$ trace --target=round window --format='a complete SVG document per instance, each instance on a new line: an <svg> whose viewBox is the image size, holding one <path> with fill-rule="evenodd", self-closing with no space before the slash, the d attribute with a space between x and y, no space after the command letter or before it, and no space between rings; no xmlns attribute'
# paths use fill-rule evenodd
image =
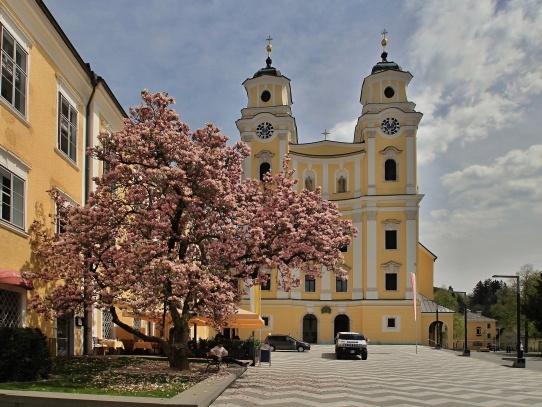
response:
<svg viewBox="0 0 542 407"><path fill-rule="evenodd" d="M263 102L267 102L269 101L271 97L271 93L267 90L264 90L261 95L261 99Z"/></svg>
<svg viewBox="0 0 542 407"><path fill-rule="evenodd" d="M384 96L385 94L386 98L391 98L395 95L395 91L391 86L387 86L384 91Z"/></svg>

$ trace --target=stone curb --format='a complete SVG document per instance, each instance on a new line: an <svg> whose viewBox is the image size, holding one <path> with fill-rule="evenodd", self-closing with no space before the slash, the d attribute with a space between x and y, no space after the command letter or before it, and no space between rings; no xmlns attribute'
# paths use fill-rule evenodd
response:
<svg viewBox="0 0 542 407"><path fill-rule="evenodd" d="M62 393L27 391L0 390L0 406L5 407L102 407L152 407L157 406L202 407L208 407L239 377L248 369L244 368L226 368L231 375L221 380L214 378L209 378L201 382L172 398L155 398L137 397L94 395Z"/></svg>

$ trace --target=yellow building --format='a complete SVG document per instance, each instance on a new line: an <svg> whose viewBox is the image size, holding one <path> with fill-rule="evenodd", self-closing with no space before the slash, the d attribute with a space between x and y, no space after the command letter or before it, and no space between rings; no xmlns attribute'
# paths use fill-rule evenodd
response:
<svg viewBox="0 0 542 407"><path fill-rule="evenodd" d="M0 268L8 278L0 279L0 325L39 327L49 339L53 353L82 354L82 318L69 317L51 322L45 321L39 315L25 311L31 294L13 278L20 272L30 270L35 267L30 252L29 226L36 220L49 223L48 214L55 213L54 203L46 191L55 188L61 192L71 205L82 205L92 187L92 178L102 172L101 164L85 155L86 148L98 144L97 135L102 130L116 131L121 129L126 114L104 80L95 74L78 53L41 0L0 0L0 18L2 65L0 89L0 175L2 202L0 209ZM89 321L87 337L96 334L97 326ZM34 287L43 291L45 287Z"/></svg>
<svg viewBox="0 0 542 407"><path fill-rule="evenodd" d="M476 312L467 312L467 335L468 349L472 351L477 351L481 348L486 348L492 346L496 346L497 330L497 322L495 319L483 316L480 310ZM464 349L464 335L460 338L455 338L455 342L454 347L457 349ZM515 348L515 336L514 338L514 350Z"/></svg>
<svg viewBox="0 0 542 407"><path fill-rule="evenodd" d="M251 155L245 159L244 177L259 178L269 171L274 174L281 169L285 154L289 154L300 188L314 189L320 187L324 198L336 203L345 218L350 219L359 232L350 245L343 249L350 277L346 282L338 279L324 268L321 279L313 280L301 275L301 286L286 293L278 288L276 270L270 270L271 278L268 286L250 290L241 305L261 314L267 325L263 333L289 334L311 343L331 343L338 331L355 331L364 333L374 343L429 343L431 327L435 320L427 315L421 320L421 299L416 300L416 321L414 317L411 275L416 276L418 291L430 301L433 297L433 264L436 257L418 242L419 205L423 197L417 188L416 135L422 115L407 97L407 89L412 75L387 59L386 47L387 41L384 37L382 58L363 81L360 99L362 107L351 143L329 141L325 130L323 141L299 144L298 131L293 113L290 80L272 65L269 43L267 65L243 83L249 100L236 123L242 140L251 147ZM453 330L452 314L445 314L444 323L451 337Z"/></svg>

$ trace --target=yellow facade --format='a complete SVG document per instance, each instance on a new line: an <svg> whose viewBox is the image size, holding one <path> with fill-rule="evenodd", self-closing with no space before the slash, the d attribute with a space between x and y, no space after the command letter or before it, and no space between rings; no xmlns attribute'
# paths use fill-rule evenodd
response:
<svg viewBox="0 0 542 407"><path fill-rule="evenodd" d="M276 270L271 270L271 287L261 290L261 299L257 294L259 290L253 289L243 298L242 306L253 311L259 308L267 325L261 334L288 334L312 343L332 343L336 332L348 330L362 332L374 343L430 343L430 327L435 326L436 315L428 307L422 318L421 300L417 299L416 321L414 317L411 275L416 276L418 290L430 304L433 297L433 264L436 257L418 242L419 205L424 195L417 193L416 134L422 114L415 110L415 104L407 99L407 87L413 75L383 57L363 83L360 96L361 110L351 143L326 140L305 144L299 144L296 122L292 110L290 80L268 62L266 66L244 82L248 100L241 117L236 123L242 139L251 147L251 155L245 161L245 178L261 178L267 170L274 174L281 169L284 155L289 154L298 181L297 188L315 189L319 187L324 198L336 202L344 218L350 219L360 232L344 250L345 263L349 271L348 282L337 281L336 277L323 268L320 280L308 281L300 274L301 285L288 292L278 289ZM447 314L445 325L453 333L453 319Z"/></svg>
<svg viewBox="0 0 542 407"><path fill-rule="evenodd" d="M54 214L57 209L46 191L58 189L71 205L84 205L86 195L92 187L89 180L100 172L99 165L85 156L86 148L97 144L97 134L105 127L116 131L122 127L125 113L103 79L94 74L73 48L42 1L0 0L0 23L2 31L2 58L5 74L0 85L0 166L3 197L0 219L0 268L18 272L31 271L37 267L31 255L30 246L32 238L29 232L30 225L37 220L54 230L49 214ZM0 284L0 300L3 312L14 316L2 321L7 325L39 327L50 340L51 350L58 353L81 354L83 330L79 319L73 316L61 320L49 321L34 313L25 310L33 292L11 284ZM35 286L34 290L44 292L48 287ZM15 80L8 80L12 73Z"/></svg>
<svg viewBox="0 0 542 407"><path fill-rule="evenodd" d="M482 348L486 348L489 344L496 345L495 341L497 336L497 320L483 316L480 312L473 313L468 311L467 316L467 334L468 348L472 351L478 351ZM464 335L460 338L455 337L454 347L457 349L464 349Z"/></svg>

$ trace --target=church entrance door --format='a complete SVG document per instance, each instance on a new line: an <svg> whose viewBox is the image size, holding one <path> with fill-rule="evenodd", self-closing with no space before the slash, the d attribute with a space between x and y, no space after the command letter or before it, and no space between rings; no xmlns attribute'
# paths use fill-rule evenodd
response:
<svg viewBox="0 0 542 407"><path fill-rule="evenodd" d="M302 341L312 343L317 343L318 338L317 335L318 321L315 315L311 314L306 314L303 319L303 336Z"/></svg>
<svg viewBox="0 0 542 407"><path fill-rule="evenodd" d="M340 332L349 332L350 330L350 318L346 315L342 314L336 316L334 322L334 333L333 338L335 338L337 333Z"/></svg>

